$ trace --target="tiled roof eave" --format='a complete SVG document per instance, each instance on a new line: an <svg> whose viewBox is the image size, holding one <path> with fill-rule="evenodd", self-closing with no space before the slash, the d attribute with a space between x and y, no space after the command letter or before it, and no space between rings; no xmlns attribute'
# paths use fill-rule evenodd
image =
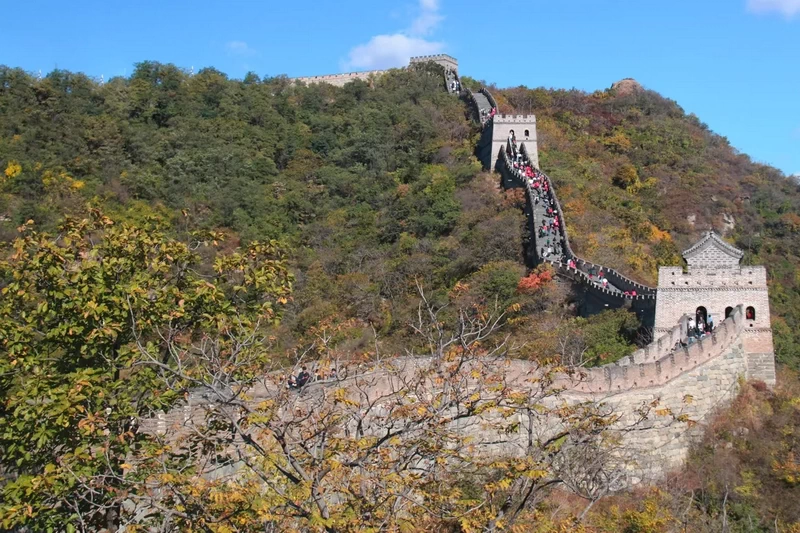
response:
<svg viewBox="0 0 800 533"><path fill-rule="evenodd" d="M727 243L723 240L714 232L708 232L705 237L689 248L682 253L683 257L686 259L695 255L703 249L707 243L711 242L724 252L734 258L739 259L743 258L744 252Z"/></svg>

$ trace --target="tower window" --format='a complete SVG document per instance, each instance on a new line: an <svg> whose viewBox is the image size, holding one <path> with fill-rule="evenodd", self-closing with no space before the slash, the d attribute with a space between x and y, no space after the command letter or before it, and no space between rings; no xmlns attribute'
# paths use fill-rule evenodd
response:
<svg viewBox="0 0 800 533"><path fill-rule="evenodd" d="M725 308L725 318L727 319L731 315L733 311L733 307L729 307L731 306Z"/></svg>
<svg viewBox="0 0 800 533"><path fill-rule="evenodd" d="M756 316L756 313L754 307L750 306L749 305L746 309L746 319L749 320L755 320Z"/></svg>
<svg viewBox="0 0 800 533"><path fill-rule="evenodd" d="M527 130L524 130L524 135L525 137L529 137L530 133L529 134L529 130L525 129Z"/></svg>
<svg viewBox="0 0 800 533"><path fill-rule="evenodd" d="M706 324L708 316L707 315L707 310L704 306L700 306L696 309L695 320L696 318L696 323L700 328L700 324Z"/></svg>

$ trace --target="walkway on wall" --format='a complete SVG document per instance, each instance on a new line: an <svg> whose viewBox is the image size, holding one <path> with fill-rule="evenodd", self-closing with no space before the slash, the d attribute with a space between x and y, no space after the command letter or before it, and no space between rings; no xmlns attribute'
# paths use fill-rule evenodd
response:
<svg viewBox="0 0 800 533"><path fill-rule="evenodd" d="M479 92L472 92L472 96L476 101L479 112L481 116L487 115L491 112L492 106L487 97L483 94Z"/></svg>
<svg viewBox="0 0 800 533"><path fill-rule="evenodd" d="M529 228L537 260L551 264L559 274L587 287L610 306L621 307L634 304L640 307L654 307L656 289L631 280L613 269L579 258L571 248L562 209L550 178L539 169L532 166L524 142L517 147L507 146L500 155L501 162L498 166L501 172L505 173L526 190L526 199L533 227ZM492 127L492 118L496 110L496 102L486 88L476 92L464 90L462 95L470 105L476 118L485 130ZM539 230L543 224L551 225L558 218L558 228L552 228L540 237ZM523 170L527 166L531 166L536 179L529 178ZM519 152L516 169L512 159L516 148ZM546 214L549 206L552 210L552 215ZM601 278L607 279L605 287ZM532 186L538 182L538 189Z"/></svg>
<svg viewBox="0 0 800 533"><path fill-rule="evenodd" d="M456 72L445 68L444 74L445 78L446 88L449 93L457 93L459 89L454 89L454 83L461 85Z"/></svg>
<svg viewBox="0 0 800 533"><path fill-rule="evenodd" d="M497 110L497 105L490 93L484 87L478 91L472 91L462 87L460 95L467 103L471 110L474 119L481 124L484 129L490 124L493 117Z"/></svg>
<svg viewBox="0 0 800 533"><path fill-rule="evenodd" d="M535 179L526 177L521 169L514 168L514 162L508 157L508 148L501 154L503 169L526 189L526 196L534 225L532 229L536 255L540 261L553 265L559 273L575 281L586 284L608 296L622 300L655 300L656 289L631 280L613 269L581 259L571 249L562 210L550 178L538 169L534 170ZM523 142L519 147L521 167L530 166L530 160ZM558 227L550 230L540 237L539 230L543 223L552 224L557 218L559 222ZM546 211L549 206L554 214L548 217ZM532 186L536 182L542 183L538 189ZM543 249L547 252L549 247L553 251L549 253L542 253ZM607 284L603 286L602 279L607 279Z"/></svg>

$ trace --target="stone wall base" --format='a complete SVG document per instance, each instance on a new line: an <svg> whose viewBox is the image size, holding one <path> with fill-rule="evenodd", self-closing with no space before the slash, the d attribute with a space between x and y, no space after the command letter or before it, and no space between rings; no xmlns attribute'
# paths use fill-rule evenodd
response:
<svg viewBox="0 0 800 533"><path fill-rule="evenodd" d="M776 376L775 357L773 352L766 353L748 353L746 357L747 363L747 380L759 380L764 382L771 387L776 384Z"/></svg>

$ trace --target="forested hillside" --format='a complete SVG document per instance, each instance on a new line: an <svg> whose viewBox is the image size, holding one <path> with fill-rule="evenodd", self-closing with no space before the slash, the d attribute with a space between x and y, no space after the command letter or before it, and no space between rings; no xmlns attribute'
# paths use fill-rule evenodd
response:
<svg viewBox="0 0 800 533"><path fill-rule="evenodd" d="M538 359L553 369L604 364L629 354L641 338L636 316L620 309L586 319L575 316L575 295L544 266L530 270L523 261L526 237L521 190L502 191L496 175L483 172L473 154L480 133L462 101L444 91L442 72L434 65L388 72L371 86L358 80L343 87L292 85L285 77L232 79L211 68L192 75L174 66L144 61L131 76L99 84L82 74L55 71L40 80L20 69L0 67L0 401L0 530L115 531L127 519L131 531L157 526L165 531L597 531L719 531L798 531L797 496L798 378L786 372L776 393L748 384L735 407L749 418L722 413L693 454L691 472L684 472L652 492L607 498L612 482L598 479L617 441L608 431L615 417L597 404L544 408L557 395L549 370L533 381L532 396L523 398L503 381L507 357ZM595 93L537 88L492 89L502 112L537 114L542 168L555 180L575 252L653 285L659 265L680 264L680 251L712 227L747 252L745 261L768 265L777 356L787 367L800 367L800 190L774 168L754 163L671 100L629 84ZM546 442L530 441L525 457L500 460L478 456L451 425L481 413L495 413L497 435L518 434L522 412L553 416L564 434ZM398 354L433 360L432 370L418 369L381 405L337 387L345 372L386 372ZM135 425L178 406L198 390L212 391L220 408L206 413L201 433L158 437ZM309 363L328 382L320 398L295 389L286 378ZM643 416L676 417L656 404L642 406ZM247 404L254 389L270 400ZM215 475L243 468L240 478ZM730 470L715 456L721 447Z"/></svg>
<svg viewBox="0 0 800 533"><path fill-rule="evenodd" d="M438 71L396 71L379 80L374 90L359 81L340 89L325 85L294 87L284 78L232 80L211 68L191 76L172 65L140 63L129 79L116 78L101 86L82 75L57 70L40 81L19 69L0 69L0 165L4 170L0 208L0 237L11 240L18 225L31 218L41 228L52 228L63 214L82 212L87 202L124 221L155 219L178 235L201 229L224 233L231 248L241 241L278 239L287 244L299 278L283 331L289 347L315 323L356 321L360 327L370 324L384 336L402 336L417 293L417 281L446 295L460 280L480 300L500 295L504 303L526 303L516 284L523 275L520 197L496 190L494 177L482 175L472 155L477 129L465 115L462 103L443 92ZM748 253L744 261L770 265L773 322L779 360L795 366L800 362L800 236L798 185L770 167L753 163L674 102L630 84L625 91L609 90L588 94L577 91L520 88L494 91L502 112L532 112L537 114L542 166L556 182L576 252L654 285L658 264L680 264L679 253L707 229L715 228ZM532 321L524 312L517 327L521 343L548 335L561 319ZM626 354L632 325L612 320L611 359ZM541 351L557 346L552 335Z"/></svg>
<svg viewBox="0 0 800 533"><path fill-rule="evenodd" d="M572 245L578 255L615 268L651 285L656 285L658 265L681 264L680 252L696 242L700 233L713 228L745 252L744 263L769 265L772 320L779 360L796 367L800 364L800 275L800 188L796 180L788 178L773 167L753 162L748 155L737 152L725 138L714 133L696 116L686 114L677 103L646 89L627 79L619 87L590 94L574 90L517 87L503 90L492 90L502 113L534 113L537 117L541 166L556 181ZM752 116L742 120L759 120Z"/></svg>

